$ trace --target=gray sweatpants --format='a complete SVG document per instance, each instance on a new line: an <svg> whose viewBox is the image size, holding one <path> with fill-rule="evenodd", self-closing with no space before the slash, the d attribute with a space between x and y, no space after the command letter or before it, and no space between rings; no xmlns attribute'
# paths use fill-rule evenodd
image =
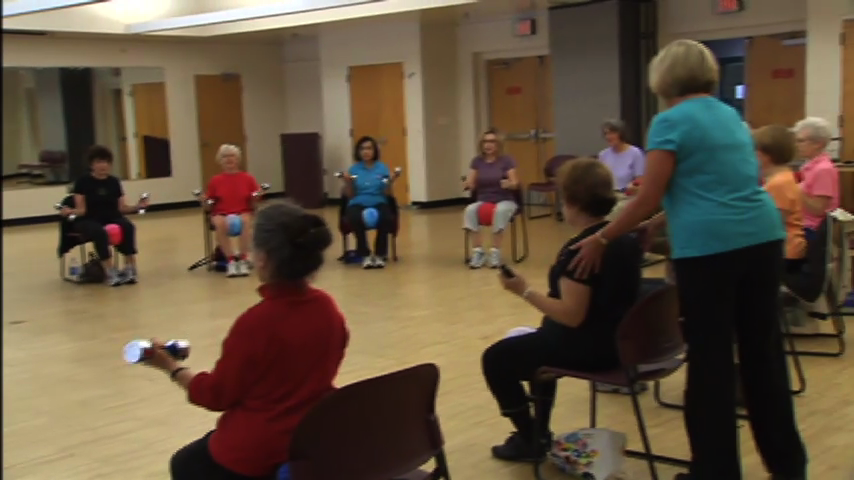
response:
<svg viewBox="0 0 854 480"><path fill-rule="evenodd" d="M493 216L492 224L493 232L498 233L504 231L507 227L518 207L514 201L505 200L497 203ZM475 232L478 231L480 226L479 222L478 211L480 207L484 202L475 202L467 206L464 211L463 219L464 229Z"/></svg>

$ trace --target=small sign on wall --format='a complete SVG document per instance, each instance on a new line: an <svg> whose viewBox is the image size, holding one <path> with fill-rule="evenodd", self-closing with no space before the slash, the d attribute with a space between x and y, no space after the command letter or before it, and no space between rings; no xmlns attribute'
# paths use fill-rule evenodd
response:
<svg viewBox="0 0 854 480"><path fill-rule="evenodd" d="M795 77L795 70L792 68L777 68L772 71L772 79L789 79Z"/></svg>
<svg viewBox="0 0 854 480"><path fill-rule="evenodd" d="M506 88L506 95L510 96L515 95L520 95L522 92L522 87L520 86L511 86Z"/></svg>
<svg viewBox="0 0 854 480"><path fill-rule="evenodd" d="M714 3L715 13L720 14L728 14L741 12L745 10L745 0L713 0Z"/></svg>

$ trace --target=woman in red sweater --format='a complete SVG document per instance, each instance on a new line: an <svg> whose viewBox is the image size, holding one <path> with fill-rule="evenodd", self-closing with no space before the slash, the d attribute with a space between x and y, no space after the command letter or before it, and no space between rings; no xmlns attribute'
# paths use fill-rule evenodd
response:
<svg viewBox="0 0 854 480"><path fill-rule="evenodd" d="M217 159L221 165L222 172L212 177L204 195L199 198L204 208L210 212L210 218L215 232L216 242L228 260L226 274L229 277L249 276L250 269L247 254L250 248L251 232L252 213L260 196L261 189L256 179L249 173L240 169L242 154L240 148L234 145L224 144L218 150ZM238 252L233 248L226 219L227 215L239 215L244 226L238 238ZM210 198L212 204L207 203Z"/></svg>
<svg viewBox="0 0 854 480"><path fill-rule="evenodd" d="M187 391L189 402L211 411L222 412L215 430L175 452L170 463L171 479L176 480L232 480L271 479L281 465L287 463L292 435L303 416L324 396L334 390L333 381L337 373L348 342L348 333L343 315L328 293L310 286L310 281L322 265L325 251L332 242L331 232L323 219L289 202L270 202L256 213L253 241L256 269L263 285L258 289L262 300L239 316L223 341L221 355L211 372L196 372L180 364L158 347L149 364L168 374L175 383Z"/></svg>

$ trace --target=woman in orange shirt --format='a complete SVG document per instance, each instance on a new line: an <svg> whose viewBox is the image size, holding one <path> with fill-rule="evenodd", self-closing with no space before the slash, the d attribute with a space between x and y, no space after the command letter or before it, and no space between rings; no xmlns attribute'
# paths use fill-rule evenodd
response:
<svg viewBox="0 0 854 480"><path fill-rule="evenodd" d="M754 130L753 137L764 180L764 188L770 194L782 216L786 233L785 249L786 269L790 272L800 270L806 251L806 241L803 228L803 218L801 192L794 173L788 164L794 159L796 148L794 134L787 128L777 125L770 125Z"/></svg>

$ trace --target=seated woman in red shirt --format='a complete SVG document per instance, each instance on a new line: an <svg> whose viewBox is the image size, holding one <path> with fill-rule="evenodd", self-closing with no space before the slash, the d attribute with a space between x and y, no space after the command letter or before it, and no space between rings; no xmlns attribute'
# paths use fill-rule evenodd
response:
<svg viewBox="0 0 854 480"><path fill-rule="evenodd" d="M228 261L226 274L230 277L249 275L249 265L247 255L250 246L252 213L260 196L252 195L261 190L255 178L247 172L240 170L241 151L238 146L225 144L218 149L217 158L221 165L223 172L214 176L210 181L205 194L200 199L205 208L209 209L217 243ZM241 215L243 228L238 240L239 253L236 253L231 244L226 216L233 214ZM213 200L211 206L205 201L209 199Z"/></svg>
<svg viewBox="0 0 854 480"><path fill-rule="evenodd" d="M270 203L257 212L252 244L257 272L262 283L259 292L262 300L239 316L223 341L221 355L211 372L196 372L180 364L159 347L149 364L167 373L174 382L187 392L189 402L211 411L224 412L217 421L216 429L177 451L170 460L171 480L236 480L271 479L279 467L287 462L292 435L304 415L324 396L334 390L333 382L343 358L348 341L348 333L343 315L329 294L309 285L324 260L324 251L332 244L332 234L323 219L289 202L279 201ZM155 345L163 346L162 342L152 340Z"/></svg>

